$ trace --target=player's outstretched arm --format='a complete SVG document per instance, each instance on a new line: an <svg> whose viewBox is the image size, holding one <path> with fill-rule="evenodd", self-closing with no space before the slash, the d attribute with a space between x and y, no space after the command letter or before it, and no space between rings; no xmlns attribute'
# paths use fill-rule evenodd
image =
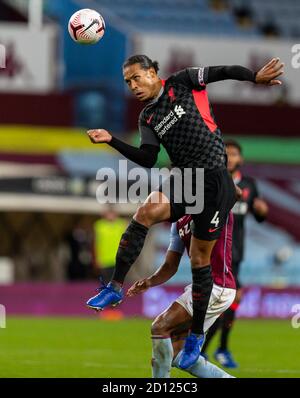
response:
<svg viewBox="0 0 300 398"><path fill-rule="evenodd" d="M150 168L154 166L157 160L158 153L159 151L159 147L152 145L145 144L140 146L140 148L137 148L126 143L111 135L107 130L101 129L88 130L87 133L92 143L97 144L104 143L108 144L120 152L124 156L128 159L140 165L140 166Z"/></svg>
<svg viewBox="0 0 300 398"><path fill-rule="evenodd" d="M284 73L284 65L279 58L274 58L264 66L257 72L254 72L247 68L239 65L223 66L212 66L205 68L204 77L204 83L211 83L219 81L231 79L231 80L246 81L252 82L258 84L262 84L270 86L277 85L281 84L281 80L276 79Z"/></svg>
<svg viewBox="0 0 300 398"><path fill-rule="evenodd" d="M151 276L145 279L137 281L131 286L127 292L127 296L131 297L144 292L150 288L156 286L160 285L168 281L177 272L182 255L180 253L168 250L165 261L155 273Z"/></svg>

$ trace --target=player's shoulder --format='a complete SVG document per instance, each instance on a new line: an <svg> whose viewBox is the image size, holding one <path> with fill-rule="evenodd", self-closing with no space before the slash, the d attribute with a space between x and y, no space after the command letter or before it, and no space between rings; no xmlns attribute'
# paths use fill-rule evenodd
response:
<svg viewBox="0 0 300 398"><path fill-rule="evenodd" d="M206 69L203 67L189 67L178 71L174 73L167 79L166 84L178 85L183 86L189 89L201 90L205 89L205 79Z"/></svg>
<svg viewBox="0 0 300 398"><path fill-rule="evenodd" d="M171 74L166 80L166 84L171 83L177 82L178 83L185 83L189 76L190 71L195 70L195 73L198 73L198 69L200 68L195 68L191 67L193 68L185 68L177 71Z"/></svg>

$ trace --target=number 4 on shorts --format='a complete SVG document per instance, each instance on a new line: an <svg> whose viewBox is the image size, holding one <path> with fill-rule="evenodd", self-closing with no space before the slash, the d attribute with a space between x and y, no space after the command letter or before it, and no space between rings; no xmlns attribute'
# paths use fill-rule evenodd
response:
<svg viewBox="0 0 300 398"><path fill-rule="evenodd" d="M218 214L219 216L219 211L217 211L214 216L210 223L215 225L215 227L218 227L219 223L219 221Z"/></svg>

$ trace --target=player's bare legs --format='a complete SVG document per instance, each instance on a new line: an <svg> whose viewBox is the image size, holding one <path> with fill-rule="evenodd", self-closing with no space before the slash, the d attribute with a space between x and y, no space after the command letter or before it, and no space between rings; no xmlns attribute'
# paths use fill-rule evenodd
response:
<svg viewBox="0 0 300 398"><path fill-rule="evenodd" d="M170 377L170 373L171 367L178 367L178 359L184 344L184 340L187 335L193 319L181 304L174 302L171 306L154 320L151 330L152 338L152 374L154 378L166 378ZM200 356L194 365L187 369L186 371L196 377L209 378L227 378L231 376L214 365L208 362L201 356Z"/></svg>
<svg viewBox="0 0 300 398"><path fill-rule="evenodd" d="M182 326L185 330L187 329L186 325L191 323L191 317L181 305L175 302L165 311L154 320L151 330L152 344L152 374L153 378L166 378L170 377L170 372L174 355L171 337L172 332L179 326Z"/></svg>
<svg viewBox="0 0 300 398"><path fill-rule="evenodd" d="M87 307L97 310L101 310L110 305L114 306L120 303L123 299L122 286L126 276L132 265L136 260L141 252L149 229L152 225L169 219L171 215L171 207L167 198L163 193L154 191L148 197L142 206L140 206L126 230L122 236L119 245L116 257L115 269L111 282L106 286L102 286L99 293L87 301Z"/></svg>

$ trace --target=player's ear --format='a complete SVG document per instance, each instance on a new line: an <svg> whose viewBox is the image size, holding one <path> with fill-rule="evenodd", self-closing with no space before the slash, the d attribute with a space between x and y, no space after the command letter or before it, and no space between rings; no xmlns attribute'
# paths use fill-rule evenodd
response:
<svg viewBox="0 0 300 398"><path fill-rule="evenodd" d="M151 78L155 78L157 75L157 73L153 67L152 66L149 70L149 75L150 73Z"/></svg>

